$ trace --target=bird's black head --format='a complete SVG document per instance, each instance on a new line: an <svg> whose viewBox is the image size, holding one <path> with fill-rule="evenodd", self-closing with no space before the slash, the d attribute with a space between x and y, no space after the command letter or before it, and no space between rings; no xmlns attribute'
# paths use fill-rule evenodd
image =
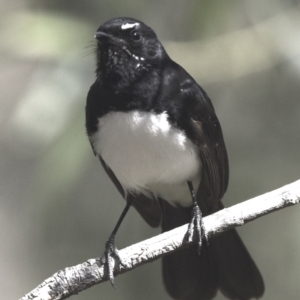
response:
<svg viewBox="0 0 300 300"><path fill-rule="evenodd" d="M104 75L111 77L114 73L114 77L118 76L130 78L135 77L141 72L153 69L154 68L160 66L164 59L168 57L164 49L153 30L142 22L131 18L115 18L106 22L99 27L95 35L98 42L97 49L97 76Z"/></svg>

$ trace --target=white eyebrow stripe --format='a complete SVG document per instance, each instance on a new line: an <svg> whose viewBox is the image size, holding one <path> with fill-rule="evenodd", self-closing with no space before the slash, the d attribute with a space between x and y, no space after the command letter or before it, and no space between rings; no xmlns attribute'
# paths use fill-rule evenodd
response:
<svg viewBox="0 0 300 300"><path fill-rule="evenodd" d="M121 25L121 29L124 30L132 28L140 24L138 23L126 23Z"/></svg>

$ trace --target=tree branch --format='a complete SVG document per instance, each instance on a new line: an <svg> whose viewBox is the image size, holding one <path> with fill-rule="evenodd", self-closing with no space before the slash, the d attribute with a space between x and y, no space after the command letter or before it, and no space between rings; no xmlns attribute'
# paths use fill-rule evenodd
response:
<svg viewBox="0 0 300 300"><path fill-rule="evenodd" d="M300 180L273 191L228 208L226 208L212 215L207 216L203 220L206 236L210 238L220 233L251 221L259 217L286 207L300 203ZM67 268L56 273L51 277L47 279L35 289L19 300L27 300L31 299L38 300L60 300L65 299L107 279L102 262L98 259L91 259L79 265ZM188 224L182 226L126 248L119 252L124 264L115 270L115 277L119 274L130 270L147 262L150 262L164 255L189 244L185 238Z"/></svg>

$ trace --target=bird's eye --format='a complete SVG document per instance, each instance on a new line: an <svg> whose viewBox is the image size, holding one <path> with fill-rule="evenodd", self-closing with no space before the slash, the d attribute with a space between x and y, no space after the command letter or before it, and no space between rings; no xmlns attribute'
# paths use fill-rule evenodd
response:
<svg viewBox="0 0 300 300"><path fill-rule="evenodd" d="M131 39L135 41L139 41L141 38L141 36L137 30L132 30L130 33L130 35Z"/></svg>

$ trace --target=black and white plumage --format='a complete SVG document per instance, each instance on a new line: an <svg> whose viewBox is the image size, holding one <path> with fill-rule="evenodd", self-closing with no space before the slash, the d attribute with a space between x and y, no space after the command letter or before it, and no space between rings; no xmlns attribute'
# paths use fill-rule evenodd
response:
<svg viewBox="0 0 300 300"><path fill-rule="evenodd" d="M209 97L188 73L180 66L170 59L153 30L140 21L129 18L117 18L109 21L100 26L95 36L98 41L96 79L88 94L86 109L86 127L88 136L94 152L99 157L104 168L124 198L135 207L145 220L152 226L162 225L163 232L191 221L191 211L198 216L190 225L201 225L201 218L196 211L195 207L205 215L212 213L222 208L221 199L226 191L228 184L229 171L227 154L220 125ZM262 278L252 259L235 231L232 230L201 246L201 255L198 255L194 246L163 258L163 270L165 283L168 291L175 299L211 299L219 289L230 299L248 299L261 296L264 289ZM122 216L106 246L106 258L117 256L117 251L114 245L114 236L124 216ZM196 199L192 200L190 188L196 190ZM112 271L108 265L110 279L113 280ZM201 227L199 237L201 245Z"/></svg>

